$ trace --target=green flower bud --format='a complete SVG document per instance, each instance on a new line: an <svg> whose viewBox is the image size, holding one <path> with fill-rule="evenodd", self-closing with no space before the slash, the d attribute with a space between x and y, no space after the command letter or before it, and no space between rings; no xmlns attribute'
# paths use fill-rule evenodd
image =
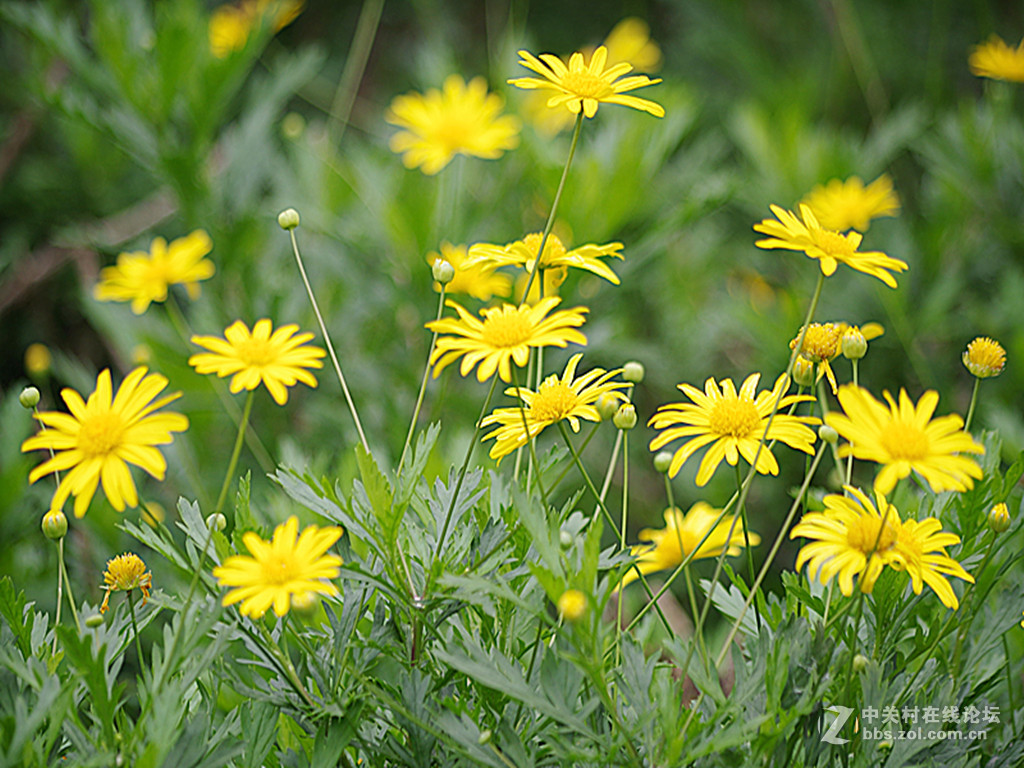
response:
<svg viewBox="0 0 1024 768"><path fill-rule="evenodd" d="M85 619L85 625L90 628L96 628L100 626L104 623L104 618L102 614L96 613L97 614L92 614Z"/></svg>
<svg viewBox="0 0 1024 768"><path fill-rule="evenodd" d="M848 326L842 334L840 345L843 356L851 360L858 360L863 358L866 354L868 346L867 340L860 328L853 326Z"/></svg>
<svg viewBox="0 0 1024 768"><path fill-rule="evenodd" d="M292 230L299 226L300 220L299 213L293 208L288 208L280 213L278 217L278 222L280 227L285 230Z"/></svg>
<svg viewBox="0 0 1024 768"><path fill-rule="evenodd" d="M48 538L52 540L57 540L61 539L66 535L68 528L68 521L63 511L58 509L51 509L43 516L41 527L44 534Z"/></svg>
<svg viewBox="0 0 1024 768"><path fill-rule="evenodd" d="M619 407L613 418L613 423L619 430L632 430L636 425L638 420L635 408L632 403L625 403Z"/></svg>
<svg viewBox="0 0 1024 768"><path fill-rule="evenodd" d="M227 525L227 518L221 513L213 513L207 516L206 521L207 528L213 530L220 532L224 531Z"/></svg>
<svg viewBox="0 0 1024 768"><path fill-rule="evenodd" d="M491 729L485 729L480 732L478 738L478 745L484 745L488 744L491 740L493 735Z"/></svg>
<svg viewBox="0 0 1024 768"><path fill-rule="evenodd" d="M19 401L22 406L27 409L32 409L40 402L40 392L36 387L30 386L23 389L19 396Z"/></svg>
<svg viewBox="0 0 1024 768"><path fill-rule="evenodd" d="M794 364L793 373L793 380L799 385L805 387L813 386L815 382L815 364L802 355L798 355Z"/></svg>
<svg viewBox="0 0 1024 768"><path fill-rule="evenodd" d="M853 659L853 670L856 674L862 672L869 664L867 657L861 654L856 654Z"/></svg>
<svg viewBox="0 0 1024 768"><path fill-rule="evenodd" d="M645 369L642 363L635 361L629 361L623 367L622 377L626 381L634 383L639 383L643 381L645 373Z"/></svg>
<svg viewBox="0 0 1024 768"><path fill-rule="evenodd" d="M289 112L282 120L280 128L283 136L288 139L293 141L302 137L306 127L306 120L302 115L296 112Z"/></svg>
<svg viewBox="0 0 1024 768"><path fill-rule="evenodd" d="M618 400L609 393L604 393L595 401L594 405L598 413L602 420L607 420L613 417L616 413L618 409Z"/></svg>
<svg viewBox="0 0 1024 768"><path fill-rule="evenodd" d="M826 424L818 427L818 434L819 438L830 445L834 445L838 442L839 434L834 428Z"/></svg>
<svg viewBox="0 0 1024 768"><path fill-rule="evenodd" d="M1011 518L1006 503L1000 503L995 505L988 514L987 519L988 525L991 530L998 534L1003 533L1008 530L1011 524Z"/></svg>
<svg viewBox="0 0 1024 768"><path fill-rule="evenodd" d="M567 549L571 547L573 543L573 537L571 533L563 529L560 531L559 538L560 544L563 549Z"/></svg>
<svg viewBox="0 0 1024 768"><path fill-rule="evenodd" d="M667 473L671 465L674 455L671 451L661 451L656 454L653 460L653 464L656 471L660 473Z"/></svg>
<svg viewBox="0 0 1024 768"><path fill-rule="evenodd" d="M432 268L432 274L435 281L444 285L452 281L455 275L455 267L445 259L439 258L434 261Z"/></svg>

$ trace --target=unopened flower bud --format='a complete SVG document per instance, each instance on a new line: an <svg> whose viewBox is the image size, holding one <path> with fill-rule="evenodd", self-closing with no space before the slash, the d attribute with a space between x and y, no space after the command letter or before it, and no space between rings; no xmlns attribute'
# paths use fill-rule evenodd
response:
<svg viewBox="0 0 1024 768"><path fill-rule="evenodd" d="M89 628L96 628L100 626L104 623L104 618L102 614L96 613L88 616L85 620L85 625Z"/></svg>
<svg viewBox="0 0 1024 768"><path fill-rule="evenodd" d="M868 666L869 662L868 658L862 654L856 654L853 659L853 671L856 673L860 673Z"/></svg>
<svg viewBox="0 0 1024 768"><path fill-rule="evenodd" d="M306 120L302 115L296 112L290 112L282 119L280 127L282 135L286 138L293 141L302 137L306 127Z"/></svg>
<svg viewBox="0 0 1024 768"><path fill-rule="evenodd" d="M224 531L227 525L227 518L221 513L212 513L206 517L206 524L208 529L220 532Z"/></svg>
<svg viewBox="0 0 1024 768"><path fill-rule="evenodd" d="M278 217L278 222L280 227L285 230L292 230L299 226L300 220L299 213L293 208L288 208L280 213Z"/></svg>
<svg viewBox="0 0 1024 768"><path fill-rule="evenodd" d="M1011 524L1011 518L1006 503L1000 503L995 505L988 514L987 520L989 528L997 534L1001 534L1008 530Z"/></svg>
<svg viewBox="0 0 1024 768"><path fill-rule="evenodd" d="M674 455L671 451L661 451L656 454L653 460L653 464L656 471L660 473L665 473L669 471Z"/></svg>
<svg viewBox="0 0 1024 768"><path fill-rule="evenodd" d="M818 434L821 440L831 445L835 445L838 441L839 435L837 431L832 427L826 424L818 427Z"/></svg>
<svg viewBox="0 0 1024 768"><path fill-rule="evenodd" d="M844 330L841 340L841 351L844 357L851 360L861 360L866 354L868 346L867 341L861 329L855 326L849 326Z"/></svg>
<svg viewBox="0 0 1024 768"><path fill-rule="evenodd" d="M478 736L478 744L482 746L488 744L491 740L493 735L491 729L485 729L480 732Z"/></svg>
<svg viewBox="0 0 1024 768"><path fill-rule="evenodd" d="M613 423L619 430L632 430L636 425L638 420L635 408L632 403L625 403L618 408L613 418Z"/></svg>
<svg viewBox="0 0 1024 768"><path fill-rule="evenodd" d="M320 602L319 594L313 592L299 592L292 595L290 609L300 617L305 618L311 618L316 612Z"/></svg>
<svg viewBox="0 0 1024 768"><path fill-rule="evenodd" d="M449 262L442 258L437 258L432 265L432 274L435 281L444 285L452 281L455 276L455 267Z"/></svg>
<svg viewBox="0 0 1024 768"><path fill-rule="evenodd" d="M607 420L613 417L616 413L618 409L618 400L609 393L605 393L598 397L594 404L597 411L602 420Z"/></svg>
<svg viewBox="0 0 1024 768"><path fill-rule="evenodd" d="M798 355L794 364L793 371L793 380L800 386L806 387L813 386L815 382L815 364L801 355Z"/></svg>
<svg viewBox="0 0 1024 768"><path fill-rule="evenodd" d="M645 374L645 369L642 363L635 361L629 361L623 367L622 377L626 381L634 383L639 383L643 381Z"/></svg>
<svg viewBox="0 0 1024 768"><path fill-rule="evenodd" d="M559 538L560 544L563 549L567 549L571 547L573 543L573 538L572 534L568 531L564 529L560 531Z"/></svg>
<svg viewBox="0 0 1024 768"><path fill-rule="evenodd" d="M41 526L43 532L46 537L52 540L58 540L62 538L66 535L68 528L68 522L66 516L62 510L56 509L51 509L44 515Z"/></svg>
<svg viewBox="0 0 1024 768"><path fill-rule="evenodd" d="M587 600L585 595L579 590L575 589L567 589L560 597L557 603L558 610L561 617L568 621L573 622L581 618L585 612Z"/></svg>
<svg viewBox="0 0 1024 768"><path fill-rule="evenodd" d="M27 409L31 409L38 405L40 398L40 391L35 387L30 386L23 389L19 396L19 401L22 406Z"/></svg>

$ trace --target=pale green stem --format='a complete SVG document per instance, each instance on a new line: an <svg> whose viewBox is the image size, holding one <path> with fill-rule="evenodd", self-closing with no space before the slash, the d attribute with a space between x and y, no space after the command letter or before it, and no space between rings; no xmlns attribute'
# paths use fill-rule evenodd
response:
<svg viewBox="0 0 1024 768"><path fill-rule="evenodd" d="M127 595L130 616L134 637L138 662L140 669L144 666L144 661L134 607L134 590L128 590Z"/></svg>
<svg viewBox="0 0 1024 768"><path fill-rule="evenodd" d="M249 390L243 410L236 439L222 486L214 510L214 514L220 513L223 508L237 465L245 432L251 412L255 393L255 389Z"/></svg>
<svg viewBox="0 0 1024 768"><path fill-rule="evenodd" d="M295 230L291 228L289 232L294 254L298 268L320 328L345 398L363 447L367 454L371 454L356 408L350 394L344 377L330 336L317 303L310 283L307 276L297 243Z"/></svg>
<svg viewBox="0 0 1024 768"><path fill-rule="evenodd" d="M703 627L699 620L699 614L693 582L688 562L683 568L684 579L688 594L691 618L694 623L694 632L696 636L703 666L705 670L709 670L707 651L703 635ZM675 501L670 479L666 471L663 476L665 485L668 508L674 514L676 510ZM686 556L680 526L675 526L676 537L681 559Z"/></svg>
<svg viewBox="0 0 1024 768"><path fill-rule="evenodd" d="M412 440L424 397L430 369L430 363L436 344L438 333L433 331L426 364L408 433L405 441L396 473L397 478L401 477L405 459ZM446 288L442 283L439 299L436 322L440 320L443 314Z"/></svg>
<svg viewBox="0 0 1024 768"><path fill-rule="evenodd" d="M312 698L300 680L291 660L273 640L268 631L261 621L254 621L253 624L257 627L265 642L267 648L277 659L288 680L311 709L317 709L316 703Z"/></svg>
<svg viewBox="0 0 1024 768"><path fill-rule="evenodd" d="M1017 713L1018 708L1015 702L1015 697L1013 681L1010 665L1010 650L1006 633L1003 633L1002 639L1005 661L1004 668L1006 676L1007 689L1011 715L1013 722L1014 738L1019 740L1020 736Z"/></svg>
<svg viewBox="0 0 1024 768"><path fill-rule="evenodd" d="M975 377L970 404L963 428L965 432L970 430L971 425L976 406L981 378Z"/></svg>
<svg viewBox="0 0 1024 768"><path fill-rule="evenodd" d="M328 137L332 145L336 145L340 142L348 122L361 79L363 75L374 40L384 5L384 0L365 0L357 24L353 39L331 107L328 118Z"/></svg>
<svg viewBox="0 0 1024 768"><path fill-rule="evenodd" d="M748 583L753 594L753 585L755 578L754 573L753 558L749 534L749 523L745 503L739 507L738 513L742 522L747 564L748 566ZM735 466L735 474L737 486L737 492L741 500L743 499L741 473L738 462ZM754 601L755 617L755 625L759 630L762 620L759 611L759 606L756 600Z"/></svg>
<svg viewBox="0 0 1024 768"><path fill-rule="evenodd" d="M845 474L845 481L844 485L851 485L852 472L854 459L853 452L853 444L850 443L849 448L850 452L847 459L847 464ZM852 372L853 382L855 386L859 386L858 377L858 360L855 359L851 361L852 363Z"/></svg>
<svg viewBox="0 0 1024 768"><path fill-rule="evenodd" d="M622 437L623 451L623 490L619 544L621 551L626 552L626 540L628 513L628 490L629 482L628 459L628 430L619 429L619 433ZM616 641L616 656L615 667L619 666L621 658L621 646L623 602L620 598L617 602ZM621 579L619 589L621 597Z"/></svg>
<svg viewBox="0 0 1024 768"><path fill-rule="evenodd" d="M532 486L532 469L536 469L537 476L536 481L538 489L546 510L548 503L547 497L541 477L541 470L535 448L535 437L530 437L528 421L525 411L525 405L523 399L519 394L520 390L516 369L512 368L513 384L516 390L518 401L517 405L520 413L524 434L527 440L527 445L531 461L528 471L526 485L527 490ZM540 352L539 348L535 351Z"/></svg>

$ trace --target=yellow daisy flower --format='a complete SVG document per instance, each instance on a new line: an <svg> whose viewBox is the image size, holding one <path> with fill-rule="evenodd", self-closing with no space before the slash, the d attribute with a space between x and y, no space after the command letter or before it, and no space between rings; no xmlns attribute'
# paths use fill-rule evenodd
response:
<svg viewBox="0 0 1024 768"><path fill-rule="evenodd" d="M827 376L832 392L836 393L837 385L834 373L830 365L830 361L839 355L841 350L842 330L840 325L832 323L812 323L806 329L799 354L807 361L817 365L817 374L814 380L815 385L823 376ZM800 337L799 333L789 344L790 349L794 349Z"/></svg>
<svg viewBox="0 0 1024 768"><path fill-rule="evenodd" d="M483 436L482 440L496 439L489 456L499 460L535 437L548 426L564 419L568 421L573 431L578 432L580 428L579 418L598 423L602 418L593 404L605 393L616 402L627 400L619 390L630 387L628 382L612 380L622 369L607 371L598 367L576 378L576 370L583 353L577 353L570 358L561 377L556 374L549 375L535 392L522 387L511 387L505 393L522 400L524 407L497 408L480 423L482 427L498 425L492 432Z"/></svg>
<svg viewBox="0 0 1024 768"><path fill-rule="evenodd" d="M119 511L138 505L138 494L127 464L135 464L158 480L163 480L167 466L164 456L153 446L171 444L173 432L182 432L188 428L188 419L183 415L171 412L153 413L182 395L179 391L154 400L168 384L168 378L156 373L147 375L146 367L138 367L126 377L115 395L112 390L110 370L104 370L98 375L96 389L85 402L75 390L66 388L60 393L71 413L43 412L34 415L46 429L22 442L21 451L48 449L55 452L54 456L31 471L28 479L33 482L50 473L68 470L61 479L50 506L59 510L71 494L75 497L74 510L76 517L84 516L99 483L113 507Z"/></svg>
<svg viewBox="0 0 1024 768"><path fill-rule="evenodd" d="M271 541L266 541L252 531L243 534L243 541L251 556L239 555L230 556L212 571L220 586L235 587L223 597L223 605L228 606L241 602L240 614L258 619L272 606L277 617L285 615L293 603L304 604L315 594L334 596L339 592L329 580L338 577L342 558L324 553L342 536L342 529L335 526L320 528L311 524L298 535L298 519L292 515L287 521L276 527Z"/></svg>
<svg viewBox="0 0 1024 768"><path fill-rule="evenodd" d="M936 493L947 491L964 491L973 487L973 480L982 478L982 468L972 459L958 454L964 452L982 454L985 449L962 429L963 421L960 416L953 414L931 420L940 396L934 391L926 391L915 407L905 390L900 390L899 405L886 390L883 394L889 408L876 400L865 388L850 384L839 387L838 398L844 412L827 414L824 421L850 442L839 447L838 455L877 462L884 465L874 481L875 491L888 494L899 480L916 471L925 479Z"/></svg>
<svg viewBox="0 0 1024 768"><path fill-rule="evenodd" d="M661 406L648 425L664 431L650 442L650 451L656 451L679 437L688 439L674 454L668 476L674 477L688 458L701 447L710 444L697 473L696 484L701 487L708 482L723 459L735 467L741 454L747 462L753 462L763 436L766 442L757 459L756 470L760 473L778 475L779 467L767 444L768 441L780 440L792 448L812 454L816 435L807 425L820 424L816 417L794 416L781 412L791 404L813 400L809 395L783 395L791 383L785 374L779 376L772 391L755 392L761 374L747 376L738 393L731 379L723 379L720 385L712 378L707 379L703 392L688 384L679 384L678 388L690 398L691 403L675 403ZM769 415L778 399L778 410L768 430Z"/></svg>
<svg viewBox="0 0 1024 768"><path fill-rule="evenodd" d="M476 377L483 383L497 371L502 381L509 383L511 379L511 361L521 368L527 364L531 348L551 346L565 347L569 343L586 344L586 338L576 329L585 322L586 308L580 307L548 314L561 300L556 297L546 297L533 306L504 304L498 307L485 308L480 311L483 321L477 319L456 302L447 300L446 304L457 311L459 318L445 318L427 323L426 328L441 334L429 362L434 368L433 377L437 377L444 368L461 356L460 375L465 376L480 362Z"/></svg>
<svg viewBox="0 0 1024 768"><path fill-rule="evenodd" d="M795 567L798 572L805 562L809 563L809 578L818 578L824 586L837 574L840 589L846 597L852 594L854 577L859 576L860 590L865 593L870 593L883 568L899 557L897 542L902 527L898 511L876 490L877 507L860 489L845 486L853 498L836 494L827 495L824 499L825 511L805 513L790 534L790 538L804 537L815 540L799 549Z"/></svg>
<svg viewBox="0 0 1024 768"><path fill-rule="evenodd" d="M977 337L969 343L962 356L963 365L977 378L987 378L1000 375L1004 371L1006 360L1006 353L1004 348L996 341L988 337Z"/></svg>
<svg viewBox="0 0 1024 768"><path fill-rule="evenodd" d="M1024 82L1024 40L1015 48L1011 48L998 36L992 35L986 43L976 46L972 51L969 57L969 64L970 70L974 75L994 79L1016 82Z"/></svg>
<svg viewBox="0 0 1024 768"><path fill-rule="evenodd" d="M588 244L569 250L555 234L548 235L540 261L540 268L544 270L561 267L570 267L589 271L617 285L621 282L616 274L600 259L610 257L623 259L621 252L624 244L617 242L602 245ZM543 233L530 233L523 238L503 246L485 243L473 244L469 249L469 264L474 265L483 265L493 268L506 266L521 267L528 272L533 270Z"/></svg>
<svg viewBox="0 0 1024 768"><path fill-rule="evenodd" d="M881 252L861 252L857 250L863 237L859 232L842 233L821 227L811 209L806 204L800 204L800 210L802 221L791 212L774 204L769 207L779 220L764 219L752 229L771 237L755 242L756 246L766 249L785 249L804 252L809 258L818 259L822 274L830 277L840 263L877 278L893 289L898 286L890 271L901 272L907 269L907 264L900 260L892 258Z"/></svg>
<svg viewBox="0 0 1024 768"><path fill-rule="evenodd" d="M735 516L725 516L715 525L723 510L713 508L704 501L697 501L685 515L676 507L664 511L665 528L661 529L645 529L640 531L639 540L652 542L653 546L647 545L633 546L630 552L638 558L635 568L629 570L622 579L622 587L639 578L637 567L643 575L676 568L690 553L696 551L693 559L716 558L728 547L727 555L737 556L745 544L745 538L742 520L736 520L730 539L729 534ZM760 543L760 537L755 533L750 533L749 538L752 546ZM697 546L707 534L707 539Z"/></svg>
<svg viewBox="0 0 1024 768"><path fill-rule="evenodd" d="M494 268L481 264L475 264L469 259L466 245L456 246L444 241L440 247L440 253L430 252L427 257L428 262L432 267L436 261L442 259L451 264L455 271L454 277L445 287L446 293L466 294L483 301L488 301L494 296L506 297L510 295L512 283L511 277L502 273L495 272ZM440 283L434 282L434 290L440 293L441 287Z"/></svg>
<svg viewBox="0 0 1024 768"><path fill-rule="evenodd" d="M410 169L420 168L425 175L433 175L442 170L458 153L485 159L495 159L519 145L520 122L516 117L500 114L504 103L502 96L487 92L487 82L480 76L467 83L457 74L446 78L442 91L430 88L424 95L415 92L395 97L385 118L388 122L403 129L392 137L389 145L392 151L403 154L403 164Z"/></svg>
<svg viewBox="0 0 1024 768"><path fill-rule="evenodd" d="M199 281L211 278L215 270L212 262L204 258L212 249L212 242L205 231L197 230L186 236L172 241L169 246L163 238L155 238L148 253L144 251L119 254L116 264L102 269L94 293L96 299L102 301L131 301L131 309L136 315L144 313L151 302L162 302L167 300L169 286L183 284L192 300L199 296Z"/></svg>
<svg viewBox="0 0 1024 768"><path fill-rule="evenodd" d="M262 24L266 14L271 13L270 24L275 33L287 26L300 14L304 6L304 0L242 0L242 2L222 5L212 12L209 23L209 43L211 51L217 58L225 58L233 52L244 47L251 33Z"/></svg>
<svg viewBox="0 0 1024 768"><path fill-rule="evenodd" d="M906 520L902 523L895 548L896 556L890 565L897 570L906 570L911 577L913 592L920 595L924 582L935 592L946 607L956 610L960 604L945 575L955 576L973 584L974 579L958 562L947 555L944 548L961 543L956 534L942 531L942 523L933 516L921 521Z"/></svg>
<svg viewBox="0 0 1024 768"><path fill-rule="evenodd" d="M595 115L600 103L618 104L647 112L658 117L664 117L664 108L655 102L625 94L629 91L659 83L661 79L651 79L643 74L616 80L634 69L629 63L621 62L606 69L607 47L599 46L586 65L583 53L577 52L570 57L568 66L558 57L551 54L541 54L539 59L524 49L519 51L521 65L540 75L544 79L529 77L508 79L507 83L526 90L542 89L556 91L546 104L550 108L564 106L574 115L582 112L589 119Z"/></svg>
<svg viewBox="0 0 1024 768"><path fill-rule="evenodd" d="M861 179L855 175L846 180L832 179L824 186L818 185L801 201L810 208L823 228L842 232L851 229L866 233L872 219L884 216L895 216L900 210L900 201L893 188L891 179L886 173L865 187Z"/></svg>
<svg viewBox="0 0 1024 768"><path fill-rule="evenodd" d="M108 561L103 575L104 581L103 587L106 591L100 610L101 614L107 611L109 598L112 591L122 591L129 592L133 589L139 588L143 595L142 606L147 602L152 586L152 574L146 571L146 567L143 561L135 554L127 552Z"/></svg>
<svg viewBox="0 0 1024 768"><path fill-rule="evenodd" d="M560 295L560 288L567 278L568 272L567 267L556 267L543 270L543 293L541 289L542 282L539 277L535 277L531 285L529 294L526 298L526 303L533 306L544 297L556 297ZM529 272L523 271L516 278L514 288L514 297L517 302L523 302L523 295L530 277Z"/></svg>
<svg viewBox="0 0 1024 768"><path fill-rule="evenodd" d="M301 382L313 388L317 386L316 378L306 369L323 367L321 360L326 354L322 348L305 345L314 336L310 332L296 333L298 326L292 323L273 331L270 319L261 319L253 326L252 333L240 319L225 330L224 337L193 335L190 341L210 351L192 355L187 361L199 374L215 373L222 378L233 374L229 389L234 394L244 389L253 390L262 382L278 405L285 405L288 395L287 388Z"/></svg>

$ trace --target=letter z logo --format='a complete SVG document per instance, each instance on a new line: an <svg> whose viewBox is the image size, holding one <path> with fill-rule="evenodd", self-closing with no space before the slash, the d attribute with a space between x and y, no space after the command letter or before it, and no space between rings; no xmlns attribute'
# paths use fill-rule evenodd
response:
<svg viewBox="0 0 1024 768"><path fill-rule="evenodd" d="M850 708L837 705L833 705L825 709L826 712L834 713L835 717L829 725L821 740L828 743L836 745L840 745L848 743L849 739L839 737L838 734L847 721L854 710Z"/></svg>

